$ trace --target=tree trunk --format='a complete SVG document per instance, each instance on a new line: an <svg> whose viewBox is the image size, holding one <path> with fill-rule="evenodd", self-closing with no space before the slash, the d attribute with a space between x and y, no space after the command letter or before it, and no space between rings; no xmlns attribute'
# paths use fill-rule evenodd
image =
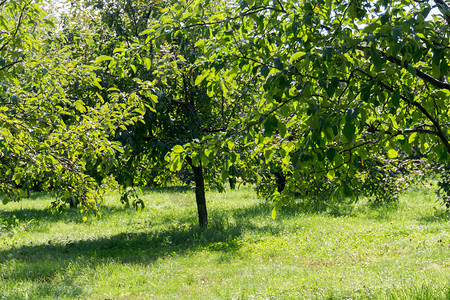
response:
<svg viewBox="0 0 450 300"><path fill-rule="evenodd" d="M283 171L277 171L275 172L274 173L278 192L280 193L284 190L286 182L286 178L282 172Z"/></svg>
<svg viewBox="0 0 450 300"><path fill-rule="evenodd" d="M70 197L69 202L70 209L71 208L76 208L78 205L78 201L72 197Z"/></svg>
<svg viewBox="0 0 450 300"><path fill-rule="evenodd" d="M205 190L203 171L201 161L198 166L194 165L191 158L187 155L186 160L192 169L194 173L195 186L195 190L197 206L199 222L200 227L206 227L208 223L206 203Z"/></svg>
<svg viewBox="0 0 450 300"><path fill-rule="evenodd" d="M237 182L236 177L229 176L228 180L229 182L230 188L231 190L235 190L236 182L236 180Z"/></svg>

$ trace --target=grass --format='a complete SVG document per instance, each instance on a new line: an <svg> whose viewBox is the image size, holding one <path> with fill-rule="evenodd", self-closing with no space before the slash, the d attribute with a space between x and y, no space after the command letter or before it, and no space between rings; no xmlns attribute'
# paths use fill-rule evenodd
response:
<svg viewBox="0 0 450 300"><path fill-rule="evenodd" d="M188 189L176 188L146 190L143 197L147 207L143 212L137 213L120 205L117 195L110 195L101 209L104 217L83 222L80 213L75 210L67 210L60 214L52 215L49 211L50 199L44 194L0 207L0 299L305 299L450 299L450 216L436 201L433 190L414 189L403 196L398 205L371 208L364 200L354 205L330 205L319 209L296 202L278 214L276 221L270 217L271 205L256 197L251 189L245 188L224 193L208 192L210 226L206 229L198 229L194 193Z"/></svg>

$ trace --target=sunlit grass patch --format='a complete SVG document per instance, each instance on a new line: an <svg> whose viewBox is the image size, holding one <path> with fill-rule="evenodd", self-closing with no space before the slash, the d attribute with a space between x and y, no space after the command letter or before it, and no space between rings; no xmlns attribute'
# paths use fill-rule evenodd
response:
<svg viewBox="0 0 450 300"><path fill-rule="evenodd" d="M52 215L48 209L51 200L46 195L1 207L0 294L4 299L85 299L140 299L144 298L165 299L211 299L265 298L296 299L300 298L326 299L359 298L392 299L410 298L415 299L444 299L449 293L450 264L447 259L450 253L450 238L449 215L436 201L433 194L418 188L403 196L397 205L372 207L363 200L353 205L329 205L319 210L307 209L301 202L282 208L274 221L271 217L272 205L256 197L249 187L221 194L214 191L208 193L210 225L207 229L198 228L194 195L191 190L182 188L172 189L145 190L143 197L147 208L139 213L121 206L116 195L109 195L101 210L103 217L82 222L79 211L69 209L60 214Z"/></svg>

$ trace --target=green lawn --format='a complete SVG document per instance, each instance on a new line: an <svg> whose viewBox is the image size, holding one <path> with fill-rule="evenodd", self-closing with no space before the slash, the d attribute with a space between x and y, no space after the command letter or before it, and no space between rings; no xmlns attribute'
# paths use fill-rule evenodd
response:
<svg viewBox="0 0 450 300"><path fill-rule="evenodd" d="M276 220L271 219L271 205L256 197L252 189L246 188L224 193L210 192L206 195L209 207L210 226L205 230L198 229L194 193L187 188L162 188L146 191L143 197L147 207L140 213L121 207L117 195L111 195L102 209L103 218L83 222L79 212L71 209L56 215L49 213L50 199L43 195L35 195L30 199L0 207L0 299L288 299L368 299L450 299L450 217L436 201L433 190L415 189L403 196L398 206L371 208L363 201L353 205L331 205L321 210L297 203L279 213Z"/></svg>

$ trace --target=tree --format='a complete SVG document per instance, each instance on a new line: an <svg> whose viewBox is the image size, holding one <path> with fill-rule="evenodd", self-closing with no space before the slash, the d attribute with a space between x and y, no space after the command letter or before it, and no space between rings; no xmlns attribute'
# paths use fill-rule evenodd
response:
<svg viewBox="0 0 450 300"><path fill-rule="evenodd" d="M448 162L450 151L448 129L450 124L448 115L450 86L447 81L449 50L448 43L449 25L447 21L449 9L444 1L436 1L442 14L431 15L432 1L279 1L246 1L217 3L214 10L205 10L202 1L195 1L172 7L166 14L180 16L181 20L173 24L165 23L164 31L200 29L211 33L212 38L205 36L197 43L203 55L204 64L210 66L201 73L211 88L242 89L246 87L233 80L231 87L225 85L238 71L256 75L257 79L251 83L259 103L251 109L244 110L238 126L232 121L227 129L228 137L233 132L247 135L244 140L253 141L266 153L269 144L275 142L283 147L278 158L288 163L280 165L286 170L293 172L285 186L307 188L307 182L301 182L305 175L318 179L326 177L340 185L335 195L351 196L354 192L351 182L372 155L378 155L397 160L399 150L410 154L416 148L431 161ZM218 59L224 64L214 64Z"/></svg>
<svg viewBox="0 0 450 300"><path fill-rule="evenodd" d="M87 211L96 210L96 205L103 199L103 190L97 180L87 173L93 161L99 169L107 169L113 165L115 153L121 150L120 144L109 139L109 135L120 125L135 121L135 117L126 110L120 110L106 102L97 93L90 96L97 98L95 105L88 106L78 99L68 97L67 90L77 82L83 82L87 85L102 88L98 83L98 79L92 69L73 57L70 49L58 44L58 34L52 19L48 18L39 0L23 0L13 1L5 0L0 3L1 14L0 19L1 44L0 79L2 83L0 114L0 129L2 149L0 156L0 189L6 193L3 203L26 196L25 191L39 182L47 189L55 190L58 199L71 198L80 202Z"/></svg>
<svg viewBox="0 0 450 300"><path fill-rule="evenodd" d="M187 165L194 173L196 197L199 216L199 224L205 227L207 223L207 215L205 193L205 182L221 187L222 183L214 170L221 157L228 152L204 149L202 139L216 139L239 111L241 92L228 89L223 94L220 88L214 86L214 94L203 80L206 76L200 76L202 70L209 67L198 62L198 58L201 54L196 44L199 35L210 34L196 28L164 32L164 26L169 22L176 25L179 21L176 16L164 14L171 4L160 2L106 1L88 2L86 15L97 16L96 22L87 21L86 25L90 28L92 39L96 47L83 48L84 57L95 61L100 85L106 89L99 91L94 87L92 91L86 95L86 89L81 89L85 95L79 94L80 88L75 89L75 94L83 99L83 103L88 105L91 94L99 93L106 100L108 91L112 90L131 95L143 105L139 109L143 114L142 123L129 124L116 131L114 140L124 144L124 153L118 157L119 165L110 171L124 187L144 184L153 180L159 183L168 173L167 163L164 157L171 163L170 171L175 172ZM79 23L67 22L63 26L67 36L79 36ZM223 168L222 178L228 178L228 168ZM236 80L244 80L239 75ZM74 41L72 47L78 47ZM182 29L180 22L177 29ZM224 161L229 164L230 158Z"/></svg>

